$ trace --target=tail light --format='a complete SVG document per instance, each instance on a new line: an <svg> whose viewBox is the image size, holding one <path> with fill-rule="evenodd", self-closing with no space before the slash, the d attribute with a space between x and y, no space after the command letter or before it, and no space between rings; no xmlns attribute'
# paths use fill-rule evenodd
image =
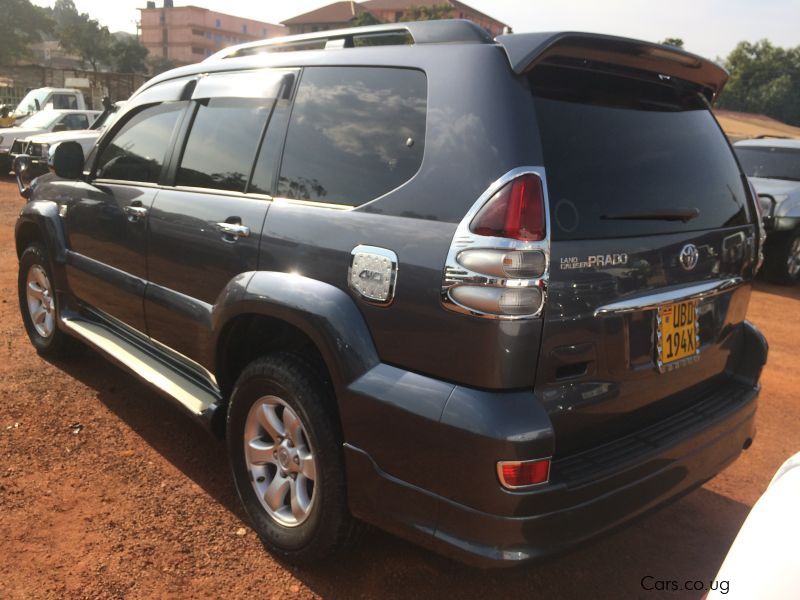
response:
<svg viewBox="0 0 800 600"><path fill-rule="evenodd" d="M526 241L544 241L546 233L544 199L541 181L535 174L525 174L507 183L487 201L471 222L470 230L478 235L508 238Z"/></svg>
<svg viewBox="0 0 800 600"><path fill-rule="evenodd" d="M549 242L547 238L547 209L542 169L532 167L516 169L503 176L486 191L467 214L458 227L448 254L442 290L443 301L446 307L455 311L488 318L515 319L531 318L540 315L545 300L549 255Z"/></svg>
<svg viewBox="0 0 800 600"><path fill-rule="evenodd" d="M497 469L498 476L502 485L509 489L516 489L545 483L549 480L550 466L550 459L541 459L543 460L519 461L502 461L498 462Z"/></svg>

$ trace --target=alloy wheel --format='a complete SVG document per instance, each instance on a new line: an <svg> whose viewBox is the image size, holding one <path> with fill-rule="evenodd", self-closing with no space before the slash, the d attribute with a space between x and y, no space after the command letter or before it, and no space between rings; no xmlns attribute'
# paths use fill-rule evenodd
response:
<svg viewBox="0 0 800 600"><path fill-rule="evenodd" d="M313 509L316 472L316 464L312 448L302 422L295 411L281 398L271 395L259 398L251 407L246 420L244 431L245 461L252 485L264 510L280 525L294 527L305 521Z"/></svg>
<svg viewBox="0 0 800 600"><path fill-rule="evenodd" d="M51 284L43 267L36 264L29 269L26 284L26 297L29 314L34 327L37 333L44 338L50 338L54 332L55 322L55 304Z"/></svg>

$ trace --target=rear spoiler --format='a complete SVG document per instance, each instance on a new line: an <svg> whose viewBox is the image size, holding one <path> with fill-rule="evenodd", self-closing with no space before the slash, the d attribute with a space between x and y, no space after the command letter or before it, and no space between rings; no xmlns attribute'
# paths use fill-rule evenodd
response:
<svg viewBox="0 0 800 600"><path fill-rule="evenodd" d="M650 72L694 83L702 88L705 96L711 101L719 94L728 79L728 73L720 66L708 60L674 47L626 38L598 34L574 32L552 32L548 33L529 33L501 35L494 39L505 51L513 71L517 74L527 73L540 64L559 58L578 59L615 65L637 70Z"/></svg>

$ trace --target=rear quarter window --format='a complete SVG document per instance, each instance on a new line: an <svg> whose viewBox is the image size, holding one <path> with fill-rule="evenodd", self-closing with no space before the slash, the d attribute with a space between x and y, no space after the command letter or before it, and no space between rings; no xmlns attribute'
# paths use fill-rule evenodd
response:
<svg viewBox="0 0 800 600"><path fill-rule="evenodd" d="M359 67L316 67L304 69L290 118L276 195L286 198L356 206L377 198L409 180L420 167L424 150L426 114L426 77L421 71L397 68Z"/></svg>
<svg viewBox="0 0 800 600"><path fill-rule="evenodd" d="M736 226L748 223L744 182L733 154L722 132L699 94L670 85L643 82L628 78L575 70L545 68L530 78L543 150L549 192L553 240L566 240L637 236ZM688 221L641 218L644 214L659 215L677 209L697 209L698 215Z"/></svg>

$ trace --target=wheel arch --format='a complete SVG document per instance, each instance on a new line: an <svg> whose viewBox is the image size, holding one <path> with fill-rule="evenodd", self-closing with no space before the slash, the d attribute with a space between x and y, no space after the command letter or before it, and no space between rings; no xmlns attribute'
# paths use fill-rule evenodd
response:
<svg viewBox="0 0 800 600"><path fill-rule="evenodd" d="M212 318L215 334L213 365L218 384L224 397L228 397L241 370L254 359L269 352L285 351L303 358L330 387L338 403L347 385L380 362L368 327L353 299L346 293L332 285L306 277L281 272L254 272L238 279L237 289L228 289L224 301L217 305Z"/></svg>

